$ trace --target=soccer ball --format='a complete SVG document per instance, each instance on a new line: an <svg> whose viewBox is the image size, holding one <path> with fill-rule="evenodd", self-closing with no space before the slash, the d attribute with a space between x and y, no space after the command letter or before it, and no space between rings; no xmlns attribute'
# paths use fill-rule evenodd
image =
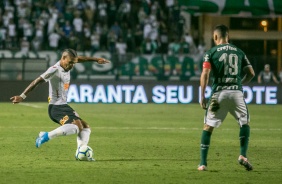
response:
<svg viewBox="0 0 282 184"><path fill-rule="evenodd" d="M75 156L76 160L83 161L93 161L94 159L92 158L94 154L93 150L90 146L84 145L82 146L80 146L76 151Z"/></svg>

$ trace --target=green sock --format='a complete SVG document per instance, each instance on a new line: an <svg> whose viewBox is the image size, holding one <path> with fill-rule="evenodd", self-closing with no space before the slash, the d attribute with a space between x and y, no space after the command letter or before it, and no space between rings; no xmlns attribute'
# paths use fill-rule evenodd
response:
<svg viewBox="0 0 282 184"><path fill-rule="evenodd" d="M242 127L240 127L239 139L240 141L240 155L245 156L243 157L247 157L247 152L249 140L250 133L250 129L249 125L242 125Z"/></svg>
<svg viewBox="0 0 282 184"><path fill-rule="evenodd" d="M208 151L210 143L211 135L213 133L203 130L201 140L201 146L200 144L201 151L200 149L201 156L201 160L200 165L204 165L207 166L207 159Z"/></svg>

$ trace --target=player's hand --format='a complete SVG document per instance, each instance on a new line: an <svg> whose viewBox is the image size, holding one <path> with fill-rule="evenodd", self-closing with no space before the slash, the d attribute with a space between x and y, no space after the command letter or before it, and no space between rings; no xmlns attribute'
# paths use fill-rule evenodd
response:
<svg viewBox="0 0 282 184"><path fill-rule="evenodd" d="M110 61L106 59L102 58L98 58L97 61L98 64L103 64L110 63Z"/></svg>
<svg viewBox="0 0 282 184"><path fill-rule="evenodd" d="M15 104L19 103L23 101L23 98L20 96L14 96L9 99L11 100L13 104Z"/></svg>
<svg viewBox="0 0 282 184"><path fill-rule="evenodd" d="M207 103L205 98L203 97L202 96L200 103L201 107L206 110L207 109L206 105L207 107Z"/></svg>

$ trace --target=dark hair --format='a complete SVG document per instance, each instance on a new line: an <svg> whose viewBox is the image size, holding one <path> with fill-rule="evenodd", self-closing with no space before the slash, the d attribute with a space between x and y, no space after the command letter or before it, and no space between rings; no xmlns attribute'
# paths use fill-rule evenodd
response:
<svg viewBox="0 0 282 184"><path fill-rule="evenodd" d="M229 29L228 27L222 24L221 25L217 25L214 29L214 31L218 31L220 33L221 37L226 37L228 35Z"/></svg>
<svg viewBox="0 0 282 184"><path fill-rule="evenodd" d="M67 49L66 49L62 52L67 52L73 57L77 57L77 52L74 50L69 48Z"/></svg>

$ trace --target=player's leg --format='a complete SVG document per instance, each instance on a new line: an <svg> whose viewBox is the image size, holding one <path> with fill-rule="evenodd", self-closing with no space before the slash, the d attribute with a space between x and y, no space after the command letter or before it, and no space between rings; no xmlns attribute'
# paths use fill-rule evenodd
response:
<svg viewBox="0 0 282 184"><path fill-rule="evenodd" d="M240 126L239 134L240 146L240 155L238 160L241 165L246 166L244 167L248 170L252 170L253 169L251 165L247 159L247 152L249 143L250 131L250 125L249 127L250 118L248 109L246 103L245 104L243 93L240 91L235 91L230 94L233 96L234 100L234 106L230 111L230 112L237 121Z"/></svg>
<svg viewBox="0 0 282 184"><path fill-rule="evenodd" d="M80 119L73 123L78 124L79 128L80 126L80 131L77 136L77 148L78 148L84 145L88 145L88 144L90 137L91 131L90 127L85 121ZM88 158L89 161L95 161L95 159L93 158Z"/></svg>
<svg viewBox="0 0 282 184"><path fill-rule="evenodd" d="M205 123L202 133L201 138L201 142L200 149L201 147L200 154L200 159L201 157L200 163L198 169L199 170L206 170L207 164L207 160L208 152L210 144L211 137L214 127L210 126L206 124Z"/></svg>
<svg viewBox="0 0 282 184"><path fill-rule="evenodd" d="M91 131L90 127L84 120L80 120L81 126L82 124L82 128L81 130L78 134L77 139L77 147L79 147L83 145L88 145L88 144L90 137Z"/></svg>
<svg viewBox="0 0 282 184"><path fill-rule="evenodd" d="M201 159L198 168L198 170L203 171L207 170L207 158L210 145L211 137L214 127L219 127L221 123L222 123L226 116L228 111L225 107L227 103L222 94L222 92L216 92L212 97L208 106L205 117L205 124L202 132L200 150Z"/></svg>
<svg viewBox="0 0 282 184"><path fill-rule="evenodd" d="M72 123L80 119L73 109L70 106L66 105L49 105L49 109L48 110L50 118L55 122L61 125L61 126L49 132L40 132L39 135L36 140L36 147L39 147L44 143L59 136L63 136L75 134L78 134L80 130L82 127L82 125Z"/></svg>

